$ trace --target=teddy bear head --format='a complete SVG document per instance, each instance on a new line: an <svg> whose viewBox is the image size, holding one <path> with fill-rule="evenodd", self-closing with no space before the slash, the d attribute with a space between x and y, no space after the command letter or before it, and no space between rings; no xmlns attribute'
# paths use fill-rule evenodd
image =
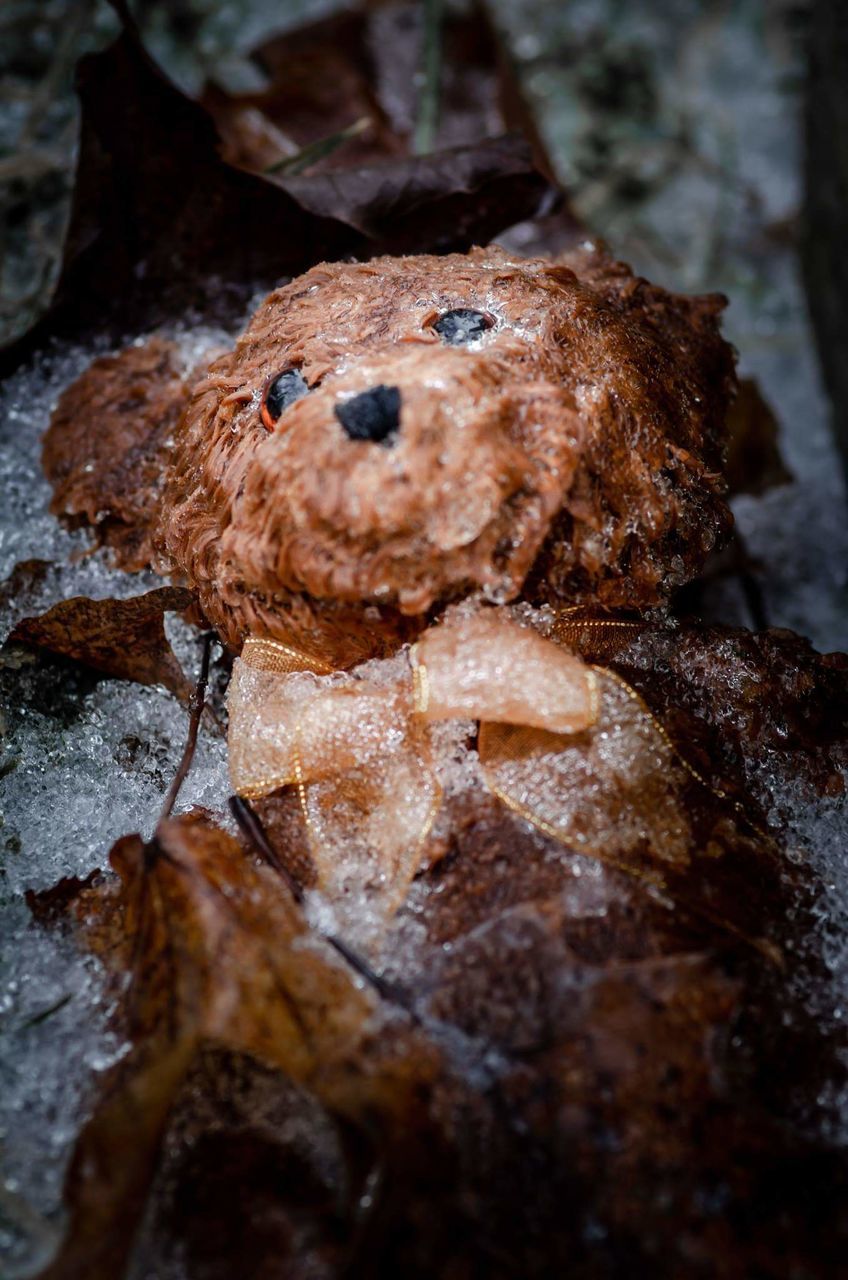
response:
<svg viewBox="0 0 848 1280"><path fill-rule="evenodd" d="M194 588L206 618L235 649L250 634L280 639L343 665L397 648L448 603L462 598L644 609L693 576L729 525L721 474L725 414L734 384L732 351L717 331L721 298L683 298L650 285L591 245L561 259L523 258L493 247L464 255L394 257L317 266L265 298L232 348L197 367L199 337L194 333L187 356L176 339L153 336L96 362L62 395L45 441L44 458L57 514L94 521L120 562L134 569L150 562Z"/></svg>
<svg viewBox="0 0 848 1280"><path fill-rule="evenodd" d="M565 260L523 259L494 248L463 255L410 257L318 266L266 298L231 352L213 364L181 419L161 511L160 545L168 562L199 589L204 611L234 642L250 630L319 645L322 632L367 635L381 628L400 636L446 601L475 592L502 603L527 593L552 603L594 600L606 605L640 607L654 603L697 568L728 522L719 473L724 413L733 380L731 351L717 333L718 298L682 299L653 288L592 248Z"/></svg>

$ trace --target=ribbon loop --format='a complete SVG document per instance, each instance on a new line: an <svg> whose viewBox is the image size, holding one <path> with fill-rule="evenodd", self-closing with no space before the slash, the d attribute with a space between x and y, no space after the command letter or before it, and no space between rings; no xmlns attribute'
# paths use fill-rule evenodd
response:
<svg viewBox="0 0 848 1280"><path fill-rule="evenodd" d="M374 899L377 914L388 918L401 903L422 859L424 846L439 806L440 790L432 765L428 726L413 713L408 664L403 658L394 660L395 671L380 683L334 670L321 660L278 642L250 639L235 665L228 695L231 782L237 793L251 800L283 787L296 787L318 886L336 901L356 888L356 897Z"/></svg>

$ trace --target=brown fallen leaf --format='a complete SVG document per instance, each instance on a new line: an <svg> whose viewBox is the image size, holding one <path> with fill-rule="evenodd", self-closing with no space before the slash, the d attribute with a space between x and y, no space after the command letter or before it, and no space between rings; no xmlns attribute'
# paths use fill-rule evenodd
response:
<svg viewBox="0 0 848 1280"><path fill-rule="evenodd" d="M409 1095L433 1072L432 1052L408 1044L395 1028L381 1025L374 996L356 984L351 973L313 938L283 881L272 870L248 860L238 842L197 813L161 823L152 843L130 835L117 843L109 859L118 876L51 899L53 911L63 899L89 945L119 981L122 1029L130 1044L129 1052L113 1071L96 1110L80 1136L68 1174L66 1196L70 1219L67 1238L42 1280L113 1280L122 1273L156 1166L163 1130L188 1072L200 1052L211 1045L250 1055L315 1093L325 1107L372 1132L383 1129L389 1141L395 1116L407 1110Z"/></svg>
<svg viewBox="0 0 848 1280"><path fill-rule="evenodd" d="M745 629L693 622L644 629L637 646L616 656L611 665L640 691L663 722L676 743L710 784L746 805L748 815L763 826L769 814L773 829L780 839L780 809L802 786L809 795L841 795L842 778L848 766L848 655L817 653L809 641L787 630L772 628L755 634Z"/></svg>
<svg viewBox="0 0 848 1280"><path fill-rule="evenodd" d="M85 877L70 876L62 878L48 889L36 891L28 890L25 895L27 904L33 919L41 925L48 926L63 923L72 912L75 906L85 893L101 883L104 874L96 869Z"/></svg>
<svg viewBox="0 0 848 1280"><path fill-rule="evenodd" d="M249 92L229 91L212 77L200 96L221 131L225 156L232 162L255 172L264 172L328 137L341 134L357 120L368 120L368 126L328 151L315 155L310 174L372 167L380 161L412 155L422 104L421 70L424 65L427 21L423 5L416 3L375 3L333 14L266 40L249 55L264 85ZM506 133L521 133L531 144L536 167L552 177L552 166L501 39L485 4L477 0L465 9L442 13L439 36L440 63L435 128L430 151L468 147Z"/></svg>
<svg viewBox="0 0 848 1280"><path fill-rule="evenodd" d="M48 316L8 352L4 363L13 367L55 331L78 336L90 328L124 333L154 327L162 318L209 305L214 292L221 294L221 279L242 286L257 279L296 273L319 256L335 257L352 249L350 230L334 220L324 223L305 213L288 194L257 177L227 166L218 155L218 138L210 117L163 76L143 49L133 26L127 28L107 50L82 58L76 74L81 113L79 155L72 208L60 274Z"/></svg>
<svg viewBox="0 0 848 1280"><path fill-rule="evenodd" d="M538 174L529 166L530 154L527 143L515 134L481 142L472 148L459 148L357 169L346 169L276 179L316 216L326 217L333 208L372 242L382 244L386 253L440 252L477 243L488 243L504 226L505 191L518 206L535 209L539 203Z"/></svg>
<svg viewBox="0 0 848 1280"><path fill-rule="evenodd" d="M368 46L369 18L364 11L350 8L266 41L249 55L266 83L254 92L231 92L216 80L214 70L199 99L214 119L222 138L222 153L229 163L261 174L320 139L338 133L361 117L370 120L369 128L324 159L317 168L355 167L406 153L406 147L381 103L374 59L381 59L382 49Z"/></svg>
<svg viewBox="0 0 848 1280"><path fill-rule="evenodd" d="M300 273L319 260L386 253L387 245L366 230L368 194L358 183L346 207L319 214L284 183L231 166L221 157L219 136L209 114L169 82L146 54L124 4L118 4L126 29L108 50L82 59L77 76L82 115L77 181L62 267L49 313L25 336L5 350L0 361L0 376L15 368L52 335L80 336L91 329L118 337L149 330L167 319L191 313L231 321L241 315L251 291ZM430 211L416 219L417 250L462 248L535 213L549 185L533 167L528 149L521 155L510 145L501 152L484 149L485 198L478 217L479 187L467 183L476 148L459 152L423 177ZM402 222L409 205L422 210L422 189L404 161L396 174L390 165L368 179L376 210L391 208ZM441 183L438 200L430 189L435 175ZM371 220L379 234L382 224L379 215Z"/></svg>
<svg viewBox="0 0 848 1280"><path fill-rule="evenodd" d="M514 200L524 185L528 145L536 168L554 184L553 166L496 27L484 3L443 14L437 127L431 154L413 157L413 143L421 92L419 72L424 59L425 20L419 3L377 3L338 13L264 42L250 56L267 85L255 92L233 93L210 81L200 98L218 123L229 160L251 171L266 173L328 139L337 138L340 144L318 150L313 162L295 176L279 174L278 180L315 214L340 216L392 252L418 252L450 246L452 235L482 243L505 231L502 177L512 166L517 187L510 192ZM553 184L528 220L522 223L516 246L529 253L558 253L588 234ZM366 119L370 124L345 141L345 129Z"/></svg>
<svg viewBox="0 0 848 1280"><path fill-rule="evenodd" d="M192 686L184 674L165 635L163 619L166 612L184 611L192 604L193 596L186 589L168 586L155 589L137 597L98 600L77 596L55 604L42 614L19 619L8 637L8 641L42 649L78 661L110 676L149 685L161 684L182 699L189 697ZM6 593L18 591L32 566L42 566L42 562L30 562L20 567L5 586ZM50 565L34 569L34 573L49 571Z"/></svg>
<svg viewBox="0 0 848 1280"><path fill-rule="evenodd" d="M141 1250L148 1273L158 1274L157 1247L185 1252L190 1275L212 1280L239 1272L239 1241L249 1238L251 1264L272 1274L298 1274L317 1246L331 1251L330 1275L438 1275L450 1260L458 1273L505 1277L561 1274L580 1247L586 1218L605 1222L606 1236L593 1246L592 1280L608 1274L623 1240L639 1238L653 1262L670 1213L687 1249L712 1261L739 1256L738 1278L759 1266L768 1274L785 1247L794 1260L808 1257L815 1224L797 1198L785 1161L803 1158L822 1175L828 1159L775 1121L756 1090L798 1070L771 1040L777 998L774 968L720 960L708 935L639 893L608 883L602 911L598 884L574 878L494 804L479 804L433 900L436 932L412 982L420 1015L414 1023L389 1016L309 934L281 879L248 859L234 840L197 815L164 824L151 845L129 836L112 851L117 876L80 890L68 906L82 936L116 977L130 1052L113 1071L74 1153L67 1180L68 1237L41 1280L114 1280L123 1274L143 1215L148 1223ZM200 1070L212 1051L252 1059L288 1085L293 1122L269 1133L253 1111L236 1121L227 1075ZM363 1185L341 1172L330 1221L314 1188L328 1170L298 1137L317 1118L370 1172ZM729 1213L703 1213L704 1197L717 1178L736 1213L756 1196L761 1230L741 1236ZM218 1094L218 1111L186 1126L199 1088ZM158 1180L163 1141L174 1122L178 1128L168 1180ZM823 1214L839 1203L841 1176L836 1168ZM518 858L519 884L504 875L504 862ZM762 1007L765 979L772 994Z"/></svg>

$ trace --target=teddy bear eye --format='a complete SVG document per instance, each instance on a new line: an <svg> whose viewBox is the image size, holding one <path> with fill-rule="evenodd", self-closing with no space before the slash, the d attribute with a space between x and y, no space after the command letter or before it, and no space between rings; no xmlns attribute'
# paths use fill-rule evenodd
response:
<svg viewBox="0 0 848 1280"><path fill-rule="evenodd" d="M308 393L309 387L298 368L290 368L278 374L268 382L263 396L261 408L261 418L267 429L271 430L285 409Z"/></svg>
<svg viewBox="0 0 848 1280"><path fill-rule="evenodd" d="M462 345L477 339L487 330L492 327L493 322L491 318L478 311L467 308L458 308L445 313L433 324L433 328L448 345Z"/></svg>

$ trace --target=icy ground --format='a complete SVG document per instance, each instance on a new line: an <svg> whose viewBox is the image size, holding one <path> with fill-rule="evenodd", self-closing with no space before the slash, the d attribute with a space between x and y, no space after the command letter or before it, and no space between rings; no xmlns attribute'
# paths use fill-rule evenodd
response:
<svg viewBox="0 0 848 1280"><path fill-rule="evenodd" d="M26 888L45 889L64 876L83 876L104 862L116 838L135 830L150 835L184 746L186 711L168 691L100 678L64 663L39 663L18 647L0 652L0 1168L0 1276L26 1275L45 1260L60 1228L59 1206L64 1165L97 1075L111 1065L120 1049L106 1027L98 967L55 936L31 926L23 897ZM90 541L84 534L69 534L48 514L49 490L39 465L40 439L59 391L87 365L93 353L69 348L9 381L0 396L0 468L4 497L0 525L0 582L22 561L40 558L63 566L18 608L0 606L0 639L23 614L43 611L60 598L83 594L94 598L127 597L160 584L153 574L129 575L113 570L100 553L72 562L70 558ZM220 810L229 794L224 739L205 732L178 809L200 804ZM196 638L185 625L169 615L165 627L186 673L193 677L201 657Z"/></svg>
<svg viewBox="0 0 848 1280"><path fill-rule="evenodd" d="M804 306L792 235L800 198L798 108L799 49L781 7L747 2L729 7L679 0L667 3L574 0L567 5L499 0L499 11L556 161L585 219L639 270L665 284L690 291L722 289L731 299L725 330L740 350L740 372L755 377L780 421L782 454L796 482L759 498L737 498L736 514L750 551L760 562L769 621L806 633L821 650L848 647L848 523L842 474L827 431L827 412ZM48 1254L60 1228L60 1180L74 1134L101 1073L121 1050L107 1030L96 965L30 925L21 893L103 864L113 839L132 830L150 831L182 750L186 712L167 692L97 678L59 663L35 663L19 650L0 655L0 1221L3 1277L29 1275ZM71 349L55 352L7 383L0 402L0 582L17 563L33 557L65 564L87 539L64 532L46 511L49 494L38 465L39 441L57 394L95 353ZM845 856L845 813L832 801L815 812L804 797L788 797L798 838L810 848L822 878L821 935L833 973L832 989L809 996L834 1019L848 1006L848 869ZM150 580L115 573L96 555L79 561L49 581L40 606L56 598L48 594L128 595L148 588ZM180 806L222 807L228 791L222 741L205 732ZM229 49L236 31L256 39L288 7L254 3L219 7L212 36ZM742 595L729 583L710 599L714 617L749 625ZM188 674L200 656L192 637L172 629ZM848 1140L848 1100L843 1100L843 1140Z"/></svg>

